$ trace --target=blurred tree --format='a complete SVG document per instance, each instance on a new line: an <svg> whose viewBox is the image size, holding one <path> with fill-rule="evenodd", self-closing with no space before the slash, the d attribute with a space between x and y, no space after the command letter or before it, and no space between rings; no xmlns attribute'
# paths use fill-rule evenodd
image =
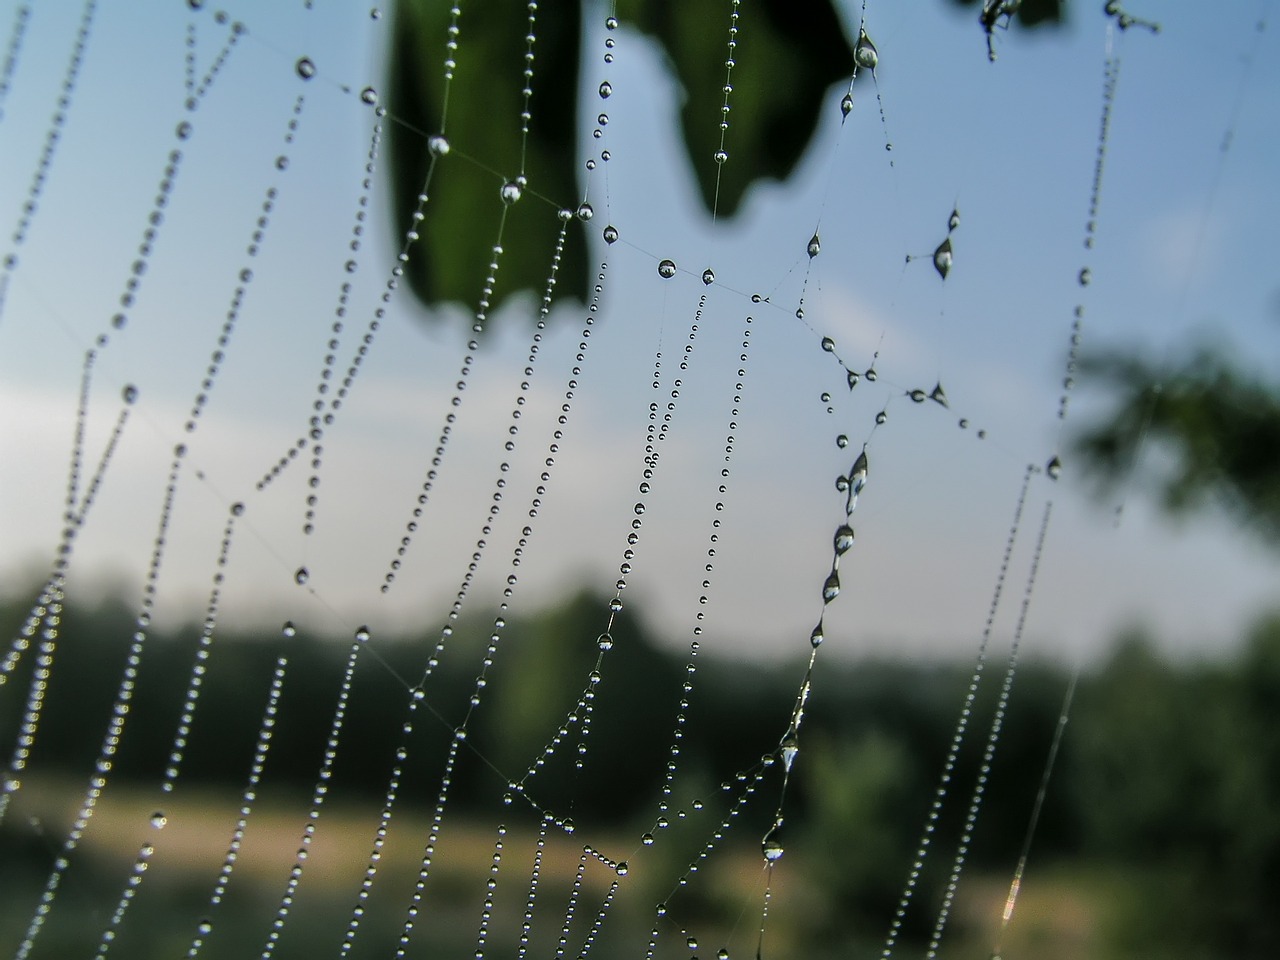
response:
<svg viewBox="0 0 1280 960"><path fill-rule="evenodd" d="M1165 474L1156 480L1163 507L1178 516L1211 504L1225 508L1245 529L1280 550L1280 385L1255 380L1217 352L1202 348L1180 363L1162 370L1129 353L1108 353L1085 361L1081 371L1115 387L1117 399L1111 411L1083 431L1076 444L1086 466L1104 489L1129 480L1145 442L1168 454Z"/></svg>
<svg viewBox="0 0 1280 960"><path fill-rule="evenodd" d="M444 65L451 21L450 5L436 0L404 0L397 7L389 69L387 107L398 122L388 128L398 243L412 226L423 236L405 272L415 293L428 307L451 301L470 305L478 301L499 232L496 198L503 184L525 177L521 201L504 209L501 271L490 309L519 294L541 295L549 273L558 222L547 210L574 209L581 195L576 176L582 158L578 140L589 136L576 125L583 20L577 0L543 6L530 32L530 5L523 0L489 0L481 15L461 16L453 86L446 86ZM752 67L733 73L732 121L724 145L730 161L717 164L730 8L724 0L618 0L618 18L660 42L685 93L680 126L705 206L722 217L736 213L747 190L759 180L789 178L816 132L825 91L835 83L847 83L854 71L853 42L834 0L797 4L784 0L758 0L746 6L738 25L736 56ZM1061 21L1066 0L983 0L983 14L975 19L988 31L1013 19L1027 26ZM579 235L564 249L556 289L584 297L587 289L586 248ZM444 132L451 147L447 159L434 165L427 137ZM409 220L423 192L431 196L421 225ZM521 64L533 70L528 102L522 93ZM462 163L489 171L489 178L461 168ZM479 220L480 211L495 211L491 224ZM949 0L954 5L975 6L979 0ZM526 110L528 135L521 134Z"/></svg>

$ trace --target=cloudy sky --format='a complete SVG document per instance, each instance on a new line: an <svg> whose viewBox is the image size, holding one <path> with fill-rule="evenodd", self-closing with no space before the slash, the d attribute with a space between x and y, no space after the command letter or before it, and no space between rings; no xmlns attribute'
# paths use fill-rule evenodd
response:
<svg viewBox="0 0 1280 960"><path fill-rule="evenodd" d="M1260 3L1157 6L1163 30L1114 32L1094 3L1075 4L1063 29L998 33L999 61L990 64L975 13L945 4L867 4L867 28L880 51L875 86L859 81L855 109L842 124L839 87L827 92L820 128L794 179L755 188L735 219L713 221L702 206L675 126L682 94L654 44L623 24L606 65L602 8L589 4L580 105L580 186L594 207L589 262L609 264L585 361L576 361L586 308L559 302L528 377L533 300L499 311L457 409L451 407L475 303L430 312L400 290L372 340L348 402L325 437L314 534L303 534L309 451L261 490L258 481L304 435L343 283L352 284L336 365L344 370L376 310L396 253L384 167L374 174L357 271L345 270L374 114L358 91L383 84L390 11L223 4L247 29L189 113L184 54L192 48L202 77L226 38L215 5L105 4L99 9L25 239L14 242L48 139L81 10L0 5L5 38L20 24L0 121L0 209L8 268L0 337L0 575L11 590L49 567L60 539L84 355L105 334L92 366L81 487L93 473L132 384L139 394L74 547L71 591L119 585L136 604L151 559L175 443L187 443L157 581L161 610L197 621L220 569L223 614L267 625L290 619L332 631L438 628L483 538L467 610L490 617L512 576L511 614L534 611L583 586L610 595L627 561L626 609L683 644L697 627L710 650L776 658L805 656L844 503L834 482L865 444L871 471L853 518L857 545L841 562L842 593L826 612L827 649L969 656L982 632L1026 465L1043 466L1106 401L1082 384L1064 428L1056 418L1076 305L1085 307L1084 350L1121 344L1158 362L1207 341L1266 373L1280 350L1272 245L1278 207L1280 61ZM1048 656L1096 655L1124 625L1147 624L1170 649L1193 654L1223 650L1276 594L1277 557L1218 517L1173 526L1153 513L1140 481L1125 495L1121 522L1067 457L1058 482L1034 475L995 633L1010 634L1046 500L1054 507L1027 627L1029 648ZM1084 247L1108 53L1120 59L1094 249ZM446 454L392 590L381 593L448 413L457 413ZM154 250L133 268L170 150L183 150ZM650 403L665 411L677 376L682 382L653 478L643 477ZM954 266L944 283L929 262L955 207ZM246 286L211 388L201 386L238 285ZM277 189L258 255L244 252L270 188ZM592 139L601 79L612 83L605 137ZM128 277L141 280L124 329L111 326ZM225 567L216 565L232 504L243 502ZM943 383L949 409L905 395ZM500 221L500 175L478 229ZM645 507L634 558L624 558L638 501ZM183 428L198 393L209 395L195 432ZM880 374L849 391L842 366ZM516 449L503 450L521 397ZM302 81L294 64L307 56L318 76ZM623 238L608 248L599 237L609 223ZM656 268L669 257L679 268L669 281ZM566 389L571 409L556 441ZM727 14L706 27L727 34Z"/></svg>

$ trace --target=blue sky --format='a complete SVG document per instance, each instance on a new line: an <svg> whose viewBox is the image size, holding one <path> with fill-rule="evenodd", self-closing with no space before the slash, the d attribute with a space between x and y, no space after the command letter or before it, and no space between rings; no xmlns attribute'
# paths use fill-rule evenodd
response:
<svg viewBox="0 0 1280 960"><path fill-rule="evenodd" d="M1075 305L1085 306L1084 349L1123 344L1159 361L1207 340L1267 374L1280 347L1272 241L1280 207L1275 30L1256 31L1265 4L1157 5L1163 31L1110 33L1097 4L1074 4L1065 28L997 35L999 61L989 64L974 12L943 4L868 3L867 28L879 48L883 127L871 85L859 81L854 112L840 123L840 88L828 91L822 127L792 181L758 186L735 219L714 223L701 206L675 125L680 93L654 44L622 25L612 65L602 63L604 10L590 7L580 103L581 157L612 153L580 181L595 210L591 262L609 259L601 310L550 480L518 569L510 566L578 345L584 307L558 306L541 350L516 452L502 452L528 350L531 302L502 310L475 366L423 525L391 595L377 590L412 507L465 352L467 306L430 321L404 291L397 296L326 447L318 533L300 533L307 470L294 469L261 493L254 483L304 429L347 251L373 112L354 92L382 84L388 16L375 21L365 7L222 5L249 26L201 104L137 306L122 332L109 326L183 109L187 24L196 22L201 71L222 40L212 11L161 2L101 5L61 141L0 317L0 574L8 584L47 564L57 543L83 352L105 331L91 395L87 450L100 451L129 383L141 394L76 549L71 586L143 581L173 444L190 443L160 581L161 609L188 621L202 616L229 504L245 502L224 585L225 614L270 624L287 618L338 631L438 623L465 570L504 458L510 485L467 603L491 612L509 571L519 574L513 614L547 605L576 585L613 590L642 476L648 403L665 401L701 297L707 297L629 578L626 607L681 643L701 624L708 649L772 658L805 656L842 504L833 482L865 442L872 471L853 518L858 543L840 564L845 591L826 613L828 650L969 656L981 632L1024 468L1066 448L1056 414ZM1044 499L1055 508L1028 626L1028 648L1049 656L1095 655L1122 625L1148 623L1170 649L1192 654L1220 651L1276 593L1277 557L1218 517L1170 526L1134 488L1118 526L1069 459L1058 483L1035 478L996 634L1010 632ZM0 119L0 221L16 224L46 134L80 10L70 4L32 10ZM198 431L185 439L182 426L208 362L267 185L280 190L235 332ZM386 184L376 179L342 358L369 319L394 259ZM1094 250L1083 246L1108 46L1121 60ZM943 283L926 257L941 240L956 207L955 266ZM1066 436L1104 402L1087 384L1073 394ZM613 85L605 138L590 139L602 77ZM738 415L731 414L746 315L752 342ZM913 404L904 391L944 384L952 408ZM850 391L822 336L849 366L881 374ZM298 95L308 98L293 142L283 140ZM730 477L719 475L728 430L736 436ZM320 73L304 84L293 66L305 54ZM607 250L598 231L612 222L623 238ZM663 352L663 388L650 387L657 350ZM655 271L663 257L681 266L671 281ZM812 262L804 249L816 228L823 250ZM8 32L18 5L3 3L0 22ZM306 590L291 579L301 564L313 574Z"/></svg>

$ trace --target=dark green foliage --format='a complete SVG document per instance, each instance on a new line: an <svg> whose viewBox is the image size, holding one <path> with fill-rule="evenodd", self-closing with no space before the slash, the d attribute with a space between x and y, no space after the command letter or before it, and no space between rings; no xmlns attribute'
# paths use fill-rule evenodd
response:
<svg viewBox="0 0 1280 960"><path fill-rule="evenodd" d="M1155 482L1163 506L1172 514L1183 515L1212 504L1226 509L1244 528L1274 547L1280 547L1280 385L1254 379L1213 350L1201 349L1174 367L1159 368L1131 354L1117 353L1094 356L1082 365L1082 374L1101 380L1116 391L1116 402L1111 412L1083 432L1076 444L1085 464L1105 486L1128 481L1141 456L1143 443L1169 456Z"/></svg>

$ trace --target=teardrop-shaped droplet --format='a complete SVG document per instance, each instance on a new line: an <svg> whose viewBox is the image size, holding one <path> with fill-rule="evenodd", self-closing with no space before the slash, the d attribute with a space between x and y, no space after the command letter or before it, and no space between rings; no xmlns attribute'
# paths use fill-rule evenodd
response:
<svg viewBox="0 0 1280 960"><path fill-rule="evenodd" d="M835 341L830 337L823 337L821 343L822 351L830 353L835 351Z"/></svg>
<svg viewBox="0 0 1280 960"><path fill-rule="evenodd" d="M607 80L600 83L598 90L599 95L602 99L606 99L610 97L613 91L610 83Z"/></svg>
<svg viewBox="0 0 1280 960"><path fill-rule="evenodd" d="M1048 462L1045 469L1047 474L1051 479L1056 480L1060 477L1062 469L1062 463L1058 455L1054 455Z"/></svg>
<svg viewBox="0 0 1280 960"><path fill-rule="evenodd" d="M814 258L820 253L821 249L819 234L815 231L808 244L807 251L809 257Z"/></svg>
<svg viewBox="0 0 1280 960"><path fill-rule="evenodd" d="M686 940L686 944L690 950L696 950L698 947L698 942L696 937L690 936Z"/></svg>
<svg viewBox="0 0 1280 960"><path fill-rule="evenodd" d="M766 862L773 863L783 857L784 849L780 839L780 828L775 825L765 836L762 841L762 853Z"/></svg>
<svg viewBox="0 0 1280 960"><path fill-rule="evenodd" d="M935 385L928 398L946 408L949 406L947 397L939 380Z"/></svg>
<svg viewBox="0 0 1280 960"><path fill-rule="evenodd" d="M856 459L850 472L849 477L854 493L856 494L861 491L867 482L869 465L867 456L864 449Z"/></svg>
<svg viewBox="0 0 1280 960"><path fill-rule="evenodd" d="M824 642L824 627L821 620L811 631L810 642L812 647L817 648Z"/></svg>
<svg viewBox="0 0 1280 960"><path fill-rule="evenodd" d="M874 367L866 369L864 375L869 382L875 382L877 378L877 373Z"/></svg>
<svg viewBox="0 0 1280 960"><path fill-rule="evenodd" d="M853 528L847 524L842 524L836 531L833 538L833 547L837 556L845 554L852 548L855 536ZM865 471L864 473L864 483L865 481Z"/></svg>
<svg viewBox="0 0 1280 960"><path fill-rule="evenodd" d="M606 632L599 635L597 642L598 648L602 651L607 651L612 649L614 641L610 633Z"/></svg>
<svg viewBox="0 0 1280 960"><path fill-rule="evenodd" d="M850 390L852 390L857 385L860 380L860 375L853 371L847 371L847 383Z"/></svg>
<svg viewBox="0 0 1280 960"><path fill-rule="evenodd" d="M616 243L619 238L619 233L615 226L610 225L605 227L603 234L603 238L607 244L611 244Z"/></svg>
<svg viewBox="0 0 1280 960"><path fill-rule="evenodd" d="M854 106L854 101L851 93L846 93L843 97L840 103L840 108L842 115L842 122L851 112Z"/></svg>
<svg viewBox="0 0 1280 960"><path fill-rule="evenodd" d="M860 67L874 71L878 64L878 51L865 30L861 30L854 52L855 61Z"/></svg>
<svg viewBox="0 0 1280 960"><path fill-rule="evenodd" d="M166 814L162 811L154 811L149 820L151 827L158 830L164 828L168 822Z"/></svg>
<svg viewBox="0 0 1280 960"><path fill-rule="evenodd" d="M908 395L913 402L922 403L929 397L922 389L917 388L908 391Z"/></svg>
<svg viewBox="0 0 1280 960"><path fill-rule="evenodd" d="M139 392L136 386L129 384L122 389L122 398L126 404L132 404L136 402Z"/></svg>
<svg viewBox="0 0 1280 960"><path fill-rule="evenodd" d="M500 191L500 195L504 204L511 205L517 202L522 197L522 187L517 182L511 181L503 184Z"/></svg>
<svg viewBox="0 0 1280 960"><path fill-rule="evenodd" d="M840 590L840 580L837 572L833 570L825 580L822 590L822 595L824 604L828 604L835 600L839 594Z"/></svg>
<svg viewBox="0 0 1280 960"><path fill-rule="evenodd" d="M711 268L704 269L702 276L702 280L705 285L709 285L715 282L715 275Z"/></svg>
<svg viewBox="0 0 1280 960"><path fill-rule="evenodd" d="M948 221L948 227L949 231L954 231L959 226L960 220L960 216L957 208L953 208Z"/></svg>
<svg viewBox="0 0 1280 960"><path fill-rule="evenodd" d="M875 415L875 421L877 425L884 425L887 421L887 410L882 410Z"/></svg>
<svg viewBox="0 0 1280 960"><path fill-rule="evenodd" d="M362 89L360 96L361 101L368 105L376 105L378 98L377 92L372 86L368 86Z"/></svg>
<svg viewBox="0 0 1280 960"><path fill-rule="evenodd" d="M371 637L371 633L367 625L362 625L357 628L354 634L354 639L361 643L366 643Z"/></svg>
<svg viewBox="0 0 1280 960"><path fill-rule="evenodd" d="M952 248L950 238L948 235L936 249L933 254L933 263L941 278L945 281L952 265Z"/></svg>
<svg viewBox="0 0 1280 960"><path fill-rule="evenodd" d="M295 582L300 585L305 585L309 579L309 570L304 566L297 568L294 576Z"/></svg>
<svg viewBox="0 0 1280 960"><path fill-rule="evenodd" d="M430 153L437 158L448 154L450 150L450 144L446 137L440 134L431 136L428 140L428 148Z"/></svg>
<svg viewBox="0 0 1280 960"><path fill-rule="evenodd" d="M660 276L665 279L669 279L675 276L677 268L675 262L669 259L664 259L659 264L657 269Z"/></svg>
<svg viewBox="0 0 1280 960"><path fill-rule="evenodd" d="M316 67L313 61L308 57L303 57L296 60L295 68L298 75L304 80L308 80L314 77L316 73Z"/></svg>
<svg viewBox="0 0 1280 960"><path fill-rule="evenodd" d="M282 636L285 638L292 638L296 636L297 630L295 625L291 620L286 620L282 627Z"/></svg>

